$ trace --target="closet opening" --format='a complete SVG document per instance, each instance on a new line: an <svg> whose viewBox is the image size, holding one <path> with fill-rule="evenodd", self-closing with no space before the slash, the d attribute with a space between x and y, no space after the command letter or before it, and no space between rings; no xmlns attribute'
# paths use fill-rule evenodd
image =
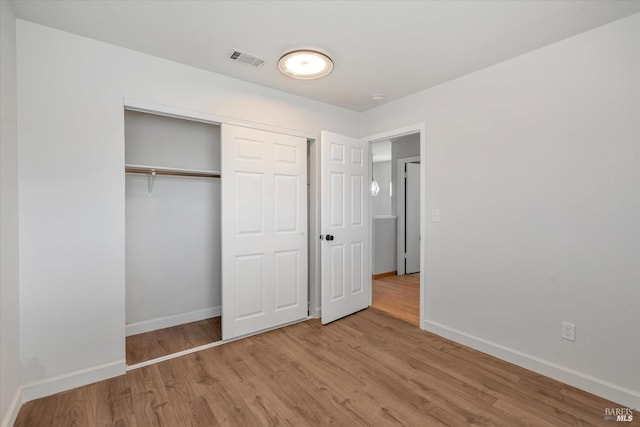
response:
<svg viewBox="0 0 640 427"><path fill-rule="evenodd" d="M220 125L136 111L125 110L125 147L126 193L125 208L126 274L126 364L131 366L221 341L221 238Z"/></svg>

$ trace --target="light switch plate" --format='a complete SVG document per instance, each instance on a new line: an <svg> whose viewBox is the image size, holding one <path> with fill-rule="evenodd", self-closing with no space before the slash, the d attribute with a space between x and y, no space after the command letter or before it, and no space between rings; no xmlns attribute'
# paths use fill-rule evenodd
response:
<svg viewBox="0 0 640 427"><path fill-rule="evenodd" d="M434 222L440 222L440 210L439 208L435 208L431 210L431 221Z"/></svg>

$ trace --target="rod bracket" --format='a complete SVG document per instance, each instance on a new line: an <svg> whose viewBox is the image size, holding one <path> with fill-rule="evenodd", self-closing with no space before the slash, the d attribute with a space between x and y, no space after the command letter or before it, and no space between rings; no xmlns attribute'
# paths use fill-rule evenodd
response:
<svg viewBox="0 0 640 427"><path fill-rule="evenodd" d="M156 175L156 171L155 169L151 169L149 170L148 185L148 192L150 196L152 194L153 186Z"/></svg>

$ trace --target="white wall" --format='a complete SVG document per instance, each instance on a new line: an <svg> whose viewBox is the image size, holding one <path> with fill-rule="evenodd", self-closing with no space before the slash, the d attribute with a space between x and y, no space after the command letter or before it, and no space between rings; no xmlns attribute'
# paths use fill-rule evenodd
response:
<svg viewBox="0 0 640 427"><path fill-rule="evenodd" d="M222 76L27 22L18 20L18 113L20 192L21 356L24 367L25 400L124 372L125 300L125 198L123 97L131 98L317 134L321 128L358 137L360 117L357 113Z"/></svg>
<svg viewBox="0 0 640 427"><path fill-rule="evenodd" d="M392 216L385 217L374 217L373 222L373 263L372 273L373 275L396 271L396 246L397 218Z"/></svg>
<svg viewBox="0 0 640 427"><path fill-rule="evenodd" d="M372 171L373 177L379 186L380 190L377 196L372 198L373 204L373 215L392 215L392 210L391 206L392 198L389 189L389 185L391 181L391 161L374 162L373 164Z"/></svg>
<svg viewBox="0 0 640 427"><path fill-rule="evenodd" d="M427 208L441 208L441 223L427 223L425 317L423 327L597 393L623 404L640 407L640 201L640 15L635 15L364 113L364 133L370 135L426 121L427 167ZM561 321L576 323L576 342L560 340Z"/></svg>
<svg viewBox="0 0 640 427"><path fill-rule="evenodd" d="M135 111L127 110L125 114L125 162L129 164L214 171L220 171L220 125Z"/></svg>
<svg viewBox="0 0 640 427"><path fill-rule="evenodd" d="M20 374L19 347L19 316L18 307L19 303L18 266L18 192L17 125L16 36L15 18L10 3L2 1L0 5L0 88L1 99L0 108L0 288L0 426L11 425L19 407Z"/></svg>
<svg viewBox="0 0 640 427"><path fill-rule="evenodd" d="M137 174L128 174L126 181L126 311L127 336L218 316L221 314L221 275L220 180L209 178L199 178L168 176L158 176L154 181L152 195L148 191L148 177Z"/></svg>
<svg viewBox="0 0 640 427"><path fill-rule="evenodd" d="M372 235L373 239L373 258L372 275L396 271L396 218L392 216L392 197L389 190L392 176L391 173L391 160L385 161L373 162L372 169L373 177L379 185L380 190L377 196L372 198L373 212L373 231ZM391 144L385 142L376 144L388 144L391 152Z"/></svg>

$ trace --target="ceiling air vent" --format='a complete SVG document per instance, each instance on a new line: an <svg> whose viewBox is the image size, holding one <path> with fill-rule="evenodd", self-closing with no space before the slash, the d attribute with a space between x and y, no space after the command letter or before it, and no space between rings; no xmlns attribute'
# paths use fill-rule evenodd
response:
<svg viewBox="0 0 640 427"><path fill-rule="evenodd" d="M262 66L264 64L265 60L258 57L254 55L234 49L229 51L228 58L233 61L246 64L257 68Z"/></svg>

